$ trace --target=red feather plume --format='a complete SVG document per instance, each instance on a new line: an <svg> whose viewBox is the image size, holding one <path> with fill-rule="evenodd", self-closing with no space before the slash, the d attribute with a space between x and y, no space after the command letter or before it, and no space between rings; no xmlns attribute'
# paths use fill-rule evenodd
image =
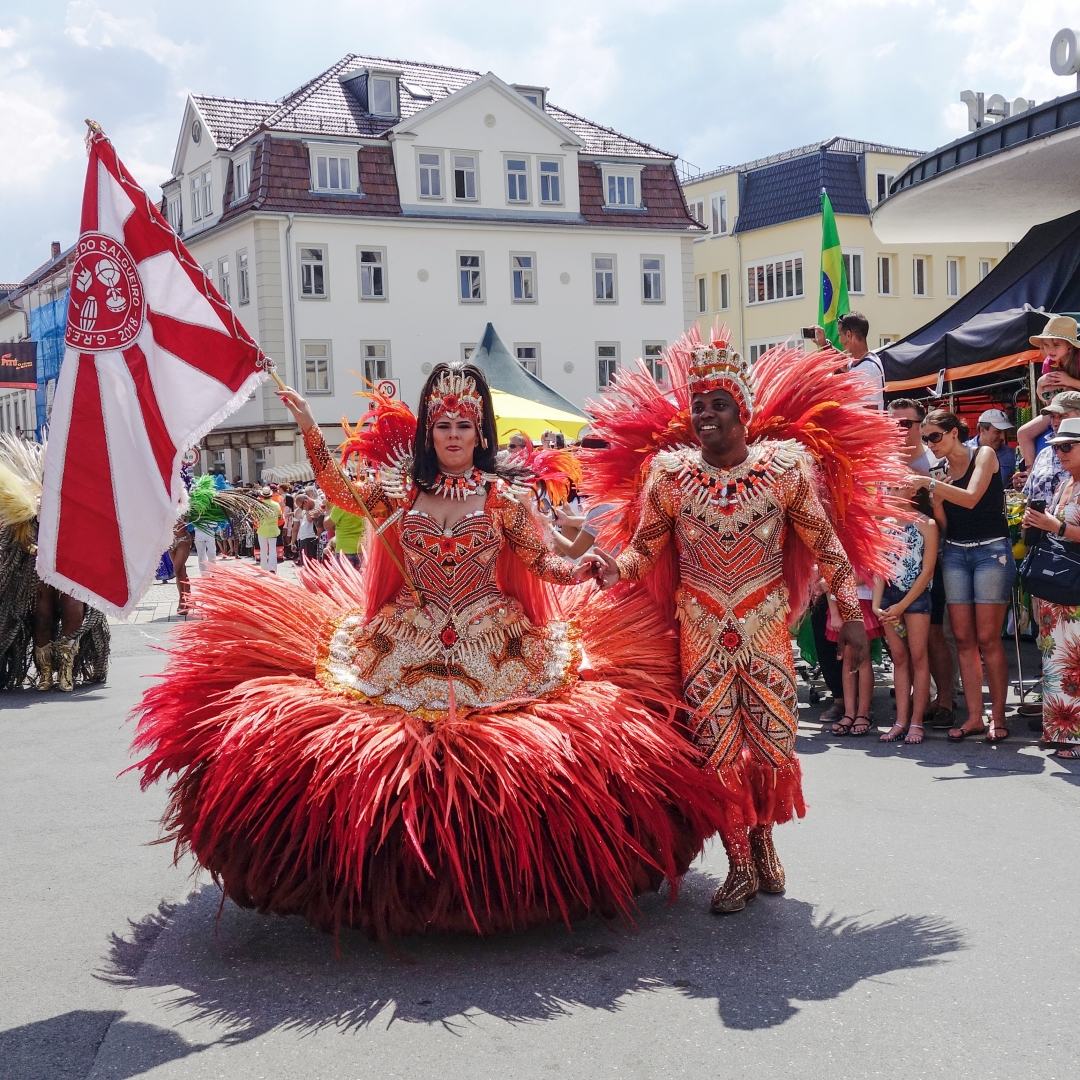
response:
<svg viewBox="0 0 1080 1080"><path fill-rule="evenodd" d="M358 394L371 400L371 406L353 429L343 417L342 424L346 437L341 447L342 465L354 454L376 466L397 466L404 459L411 456L416 435L417 418L410 408L397 398L392 398L376 390Z"/></svg>

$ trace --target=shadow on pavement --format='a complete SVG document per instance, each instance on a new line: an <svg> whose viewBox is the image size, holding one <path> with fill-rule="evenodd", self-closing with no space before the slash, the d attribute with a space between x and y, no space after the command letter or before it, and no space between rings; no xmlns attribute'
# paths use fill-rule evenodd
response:
<svg viewBox="0 0 1080 1080"><path fill-rule="evenodd" d="M668 906L665 896L645 896L637 931L585 919L569 935L561 925L487 939L442 935L398 940L399 959L355 931L341 932L341 957L335 960L333 940L297 918L265 917L227 903L215 928L220 899L218 889L207 886L178 906L160 909L114 940L102 978L125 987L168 988L163 1004L179 1026L192 1021L226 1025L242 1042L279 1027L307 1032L329 1029L348 1030L397 1022L439 1024L452 1031L463 1029L483 1013L516 1024L552 1020L580 1008L619 1011L628 995L673 989L691 999L715 999L720 1023L730 1028L749 1030L779 1026L798 1012L798 1002L833 999L862 980L933 965L965 946L960 929L937 919L906 915L878 920L863 915L815 915L809 902L763 895L740 914L719 918L709 915L708 902L717 882L701 871L690 871L676 905Z"/></svg>
<svg viewBox="0 0 1080 1080"><path fill-rule="evenodd" d="M185 1057L202 1049L188 1044L172 1030L149 1024L123 1020L124 1013L111 1010L74 1010L45 1020L27 1024L0 1032L0 1079L12 1080L81 1080L91 1071L98 1048L106 1036L119 1040L126 1053L114 1056L116 1063L108 1074L118 1080L139 1075L159 1065Z"/></svg>

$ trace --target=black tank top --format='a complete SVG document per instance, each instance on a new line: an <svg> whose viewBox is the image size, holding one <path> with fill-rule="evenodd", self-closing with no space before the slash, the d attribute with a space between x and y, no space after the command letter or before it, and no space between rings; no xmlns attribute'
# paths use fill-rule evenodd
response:
<svg viewBox="0 0 1080 1080"><path fill-rule="evenodd" d="M1005 508L1005 494L1000 468L991 475L990 481L982 497L974 507L968 508L948 502L944 503L947 524L947 539L965 543L1007 537L1008 529ZM971 455L969 466L963 477L953 482L956 487L967 488L975 468L977 453L976 449Z"/></svg>

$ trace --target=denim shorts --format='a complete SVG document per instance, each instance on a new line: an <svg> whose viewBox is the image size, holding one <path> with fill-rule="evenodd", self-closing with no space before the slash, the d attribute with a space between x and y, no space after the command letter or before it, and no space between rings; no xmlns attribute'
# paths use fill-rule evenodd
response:
<svg viewBox="0 0 1080 1080"><path fill-rule="evenodd" d="M904 614L914 615L931 614L932 608L932 594L930 588L926 588L906 607ZM891 585L887 585L884 590L881 603L881 609L886 609L902 601L907 594L907 590Z"/></svg>
<svg viewBox="0 0 1080 1080"><path fill-rule="evenodd" d="M1009 604L1011 597L1011 591L1016 575L1016 566L1010 541L1003 537L974 546L965 546L946 540L943 547L942 568L946 599L949 604Z"/></svg>

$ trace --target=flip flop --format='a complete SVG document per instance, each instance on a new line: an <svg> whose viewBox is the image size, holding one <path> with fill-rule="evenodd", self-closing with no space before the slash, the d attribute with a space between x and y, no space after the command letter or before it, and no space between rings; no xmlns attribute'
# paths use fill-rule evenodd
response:
<svg viewBox="0 0 1080 1080"><path fill-rule="evenodd" d="M996 744L1004 741L1009 738L1009 729L999 726L992 726L988 731L984 739L984 743ZM1003 734L995 735L991 733L996 731L1003 732Z"/></svg>
<svg viewBox="0 0 1080 1080"><path fill-rule="evenodd" d="M987 730L985 726L981 729L972 731L967 731L962 728L955 729L958 733L955 737L951 729L947 735L948 740L952 742L957 743L964 741L968 737L972 737L985 734Z"/></svg>

